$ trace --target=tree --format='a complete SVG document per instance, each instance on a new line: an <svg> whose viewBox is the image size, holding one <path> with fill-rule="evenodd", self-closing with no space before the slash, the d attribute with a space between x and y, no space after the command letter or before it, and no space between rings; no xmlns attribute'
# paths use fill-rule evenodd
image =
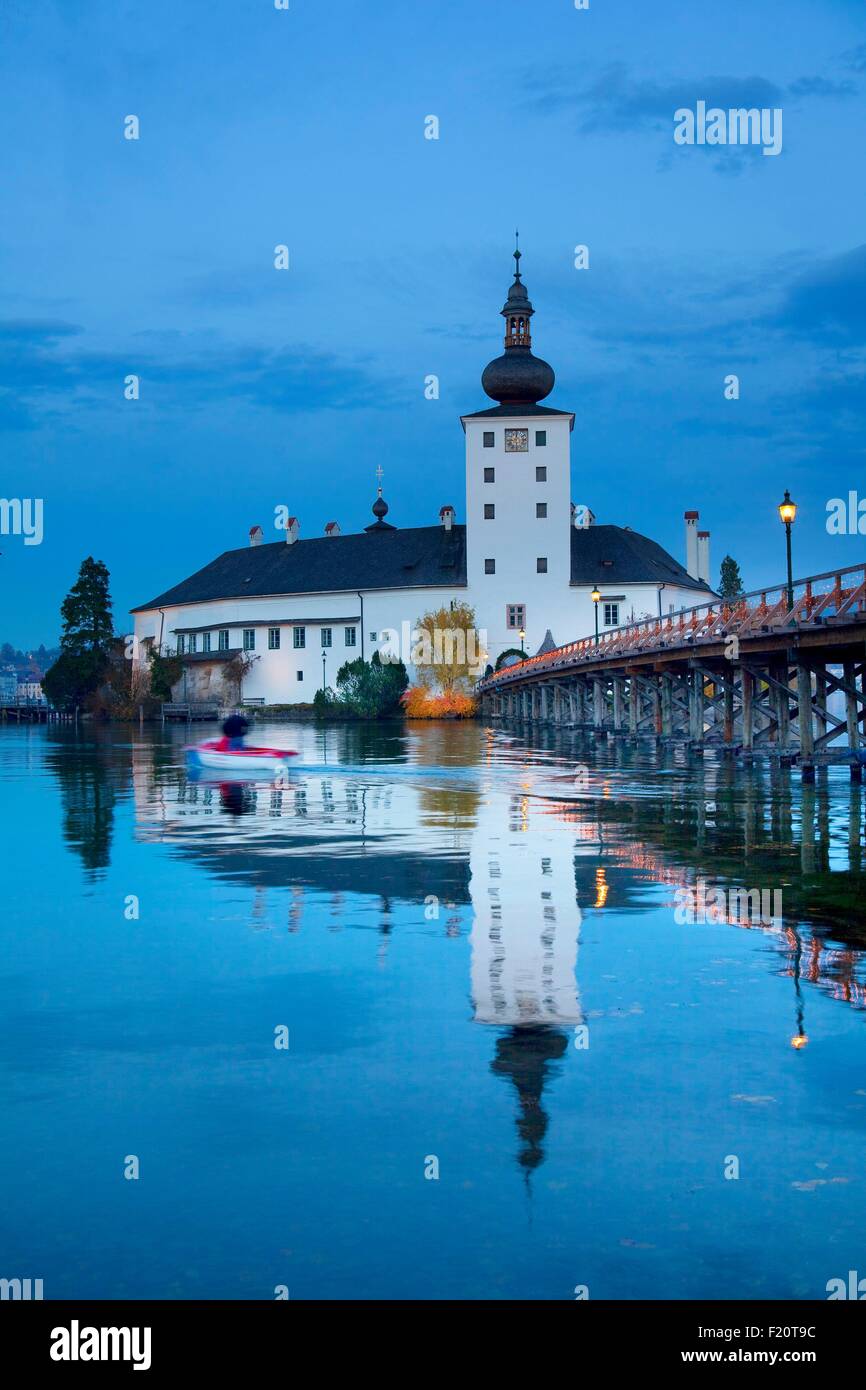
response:
<svg viewBox="0 0 866 1390"><path fill-rule="evenodd" d="M97 691L107 668L114 640L108 570L103 562L94 560L92 556L82 561L77 580L61 605L63 627L60 656L43 678L43 688L49 700L57 707L69 707L82 704Z"/></svg>
<svg viewBox="0 0 866 1390"><path fill-rule="evenodd" d="M427 612L419 620L417 626L417 639L413 648L412 661L418 672L421 684L428 687L437 685L445 695L458 691L468 691L483 671L487 653L481 650L476 624L474 609L465 603L455 603L453 607Z"/></svg>
<svg viewBox="0 0 866 1390"><path fill-rule="evenodd" d="M114 635L109 588L109 572L104 563L89 557L82 562L77 580L61 606L62 627L61 650L77 654L86 651L108 656Z"/></svg>
<svg viewBox="0 0 866 1390"><path fill-rule="evenodd" d="M728 600L736 600L744 594L744 588L738 563L730 555L726 555L722 561L720 573L719 593L722 598Z"/></svg>
<svg viewBox="0 0 866 1390"><path fill-rule="evenodd" d="M378 652L374 652L372 660L368 662L361 658L342 664L336 676L336 696L318 691L313 702L318 713L336 712L360 718L381 718L400 712L400 698L408 685L407 671L403 661L381 661Z"/></svg>
<svg viewBox="0 0 866 1390"><path fill-rule="evenodd" d="M148 656L150 676L150 692L153 697L161 702L169 703L172 699L172 688L181 678L183 667L180 657L166 649L161 651L154 645L148 649Z"/></svg>

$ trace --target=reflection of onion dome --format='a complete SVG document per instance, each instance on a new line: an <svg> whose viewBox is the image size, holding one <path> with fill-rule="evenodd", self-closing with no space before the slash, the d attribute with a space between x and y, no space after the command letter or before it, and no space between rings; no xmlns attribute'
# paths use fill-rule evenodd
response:
<svg viewBox="0 0 866 1390"><path fill-rule="evenodd" d="M521 255L519 249L514 252L516 265L515 278L501 313L506 320L505 351L503 355L490 362L482 374L482 388L488 396L504 404L521 403L534 404L551 393L555 382L555 374L549 364L533 355L531 349L530 320L534 310L522 281L519 266Z"/></svg>

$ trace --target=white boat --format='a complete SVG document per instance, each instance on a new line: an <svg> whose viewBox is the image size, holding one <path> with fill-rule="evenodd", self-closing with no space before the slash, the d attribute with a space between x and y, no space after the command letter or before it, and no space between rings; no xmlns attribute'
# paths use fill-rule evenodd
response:
<svg viewBox="0 0 866 1390"><path fill-rule="evenodd" d="M251 773L274 775L285 771L291 759L298 754L293 750L247 746L234 750L225 748L225 740L210 740L185 749L189 766L195 769L206 769L222 771L231 776L241 774L247 775Z"/></svg>

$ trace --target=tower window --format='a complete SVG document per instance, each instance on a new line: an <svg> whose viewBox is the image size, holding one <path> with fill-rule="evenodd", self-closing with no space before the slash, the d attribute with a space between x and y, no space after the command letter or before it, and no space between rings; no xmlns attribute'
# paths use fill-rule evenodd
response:
<svg viewBox="0 0 866 1390"><path fill-rule="evenodd" d="M491 503L485 503L483 509L484 519L495 519L495 504Z"/></svg>
<svg viewBox="0 0 866 1390"><path fill-rule="evenodd" d="M546 466L537 466L535 472L536 482L547 482L547 470Z"/></svg>
<svg viewBox="0 0 866 1390"><path fill-rule="evenodd" d="M493 431L483 431L483 447L488 448L494 447L495 435Z"/></svg>
<svg viewBox="0 0 866 1390"><path fill-rule="evenodd" d="M485 574L495 574L495 558L486 558L484 562L484 570Z"/></svg>
<svg viewBox="0 0 866 1390"><path fill-rule="evenodd" d="M536 505L536 518L543 519L547 517L547 503L543 502L538 502Z"/></svg>
<svg viewBox="0 0 866 1390"><path fill-rule="evenodd" d="M297 681L303 681L304 677L303 671L299 670L296 673L296 677Z"/></svg>
<svg viewBox="0 0 866 1390"><path fill-rule="evenodd" d="M548 567L547 557L537 557L536 567L537 569L537 573L542 574L547 573Z"/></svg>
<svg viewBox="0 0 866 1390"><path fill-rule="evenodd" d="M545 447L547 443L547 434L546 430L537 430L535 433L535 443L537 447Z"/></svg>
<svg viewBox="0 0 866 1390"><path fill-rule="evenodd" d="M268 628L268 646L269 650L280 650L280 629L277 627Z"/></svg>
<svg viewBox="0 0 866 1390"><path fill-rule="evenodd" d="M484 483L493 483L495 480L495 467L484 467Z"/></svg>
<svg viewBox="0 0 866 1390"><path fill-rule="evenodd" d="M506 610L506 627L509 629L518 629L525 628L526 624L526 607L522 604L508 604Z"/></svg>

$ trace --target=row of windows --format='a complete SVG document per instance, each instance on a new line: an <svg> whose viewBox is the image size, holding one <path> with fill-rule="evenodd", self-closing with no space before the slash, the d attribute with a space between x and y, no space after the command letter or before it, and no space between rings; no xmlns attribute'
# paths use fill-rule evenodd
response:
<svg viewBox="0 0 866 1390"><path fill-rule="evenodd" d="M528 451L529 443L528 437L529 433L528 429L516 428L507 428L504 433L504 441L506 452L521 452ZM495 448L495 431L483 431L483 448ZM535 447L545 447L547 443L547 430L535 430Z"/></svg>
<svg viewBox="0 0 866 1390"><path fill-rule="evenodd" d="M506 628L511 629L526 629L526 606L522 604L508 604L506 608ZM607 627L617 627L620 621L619 614L620 605L616 602L603 602L603 625Z"/></svg>
<svg viewBox="0 0 866 1390"><path fill-rule="evenodd" d="M547 557L537 557L536 564L536 573L545 575L548 571L548 564ZM484 570L485 574L491 575L496 573L496 563L494 558L486 558L484 562Z"/></svg>
<svg viewBox="0 0 866 1390"><path fill-rule="evenodd" d="M179 655L198 652L207 653L211 651L213 634L207 631L202 633L180 633L177 637L177 651ZM270 626L267 630L268 649L273 651L281 649L281 628ZM242 632L242 646L245 651L254 651L256 647L256 628L244 628ZM306 627L292 627L292 639L294 650L306 649ZM230 649L230 629L220 629L217 634L217 650L225 651ZM353 626L346 626L344 630L344 644L346 648L354 648L357 644L357 629ZM333 644L333 628L324 627L319 630L322 648L330 648Z"/></svg>
<svg viewBox="0 0 866 1390"><path fill-rule="evenodd" d="M535 471L535 478L536 482L547 482L547 466L536 466ZM495 483L495 467L489 466L485 466L483 471L485 483Z"/></svg>
<svg viewBox="0 0 866 1390"><path fill-rule="evenodd" d="M546 519L548 515L548 504L545 502L536 502L535 507L535 515L537 519ZM486 502L483 506L483 516L485 520L495 519L495 504Z"/></svg>

